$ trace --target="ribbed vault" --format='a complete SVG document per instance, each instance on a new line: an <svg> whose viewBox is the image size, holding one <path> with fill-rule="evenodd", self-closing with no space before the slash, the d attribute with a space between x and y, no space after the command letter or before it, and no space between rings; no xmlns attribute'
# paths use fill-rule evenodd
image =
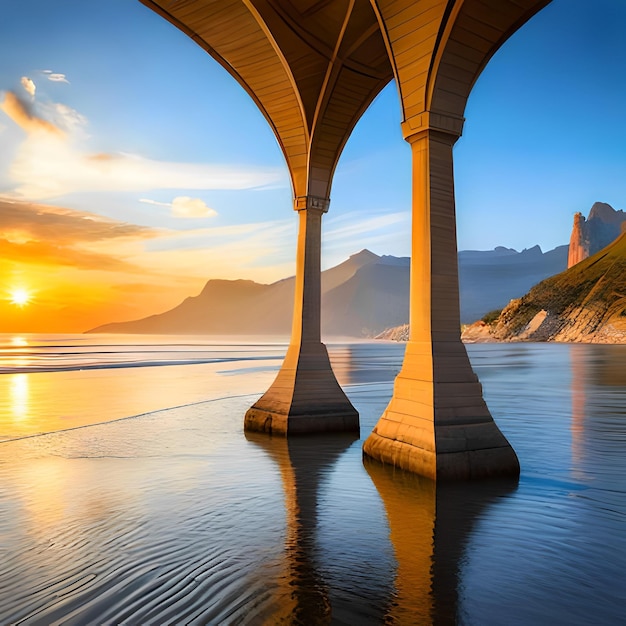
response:
<svg viewBox="0 0 626 626"><path fill-rule="evenodd" d="M436 113L438 124L444 124L457 134L461 133L465 106L473 85L489 60L505 41L538 11L551 0L370 0L379 22L392 64L400 98L405 137L429 122L422 117L424 113Z"/></svg>
<svg viewBox="0 0 626 626"><path fill-rule="evenodd" d="M328 199L333 173L343 147L358 120L377 94L394 77L376 17L368 1L346 0L290 2L286 0L143 0L148 5L186 33L231 73L254 100L272 127L285 157L291 174L295 197L312 195Z"/></svg>
<svg viewBox="0 0 626 626"><path fill-rule="evenodd" d="M405 135L433 122L422 114L436 114L436 122L460 134L466 102L473 85L485 65L505 40L551 0L140 0L185 32L214 58L247 90L272 127L289 167L295 197L312 195L328 199L333 175L340 153L357 121L381 89L395 76L399 92Z"/></svg>

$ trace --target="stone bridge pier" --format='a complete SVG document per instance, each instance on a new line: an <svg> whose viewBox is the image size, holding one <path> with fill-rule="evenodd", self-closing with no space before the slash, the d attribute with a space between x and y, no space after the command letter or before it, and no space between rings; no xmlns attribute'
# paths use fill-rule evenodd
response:
<svg viewBox="0 0 626 626"><path fill-rule="evenodd" d="M402 368L395 381L393 398L364 445L364 454L391 465L435 479L452 478L473 478L503 474L519 474L519 464L515 453L493 420L482 396L482 387L471 367L465 347L460 338L460 322L452 147L460 135L462 120L426 113L419 116L416 124L404 126L405 138L411 145L413 186L410 304L410 331Z"/></svg>
<svg viewBox="0 0 626 626"><path fill-rule="evenodd" d="M359 432L359 415L339 385L332 370L326 346L321 342L320 326L321 274L320 256L322 215L328 210L329 199L311 196L296 198L295 207L299 214L299 229L297 251L295 297L291 340L284 362L274 382L268 390L245 414L244 429L272 434L289 435L322 432Z"/></svg>
<svg viewBox="0 0 626 626"><path fill-rule="evenodd" d="M320 256L322 215L328 210L333 175L342 150L356 123L382 88L394 78L399 93L403 135L411 145L413 164L412 234L410 339L390 404L364 445L364 454L390 465L438 479L467 479L520 472L517 457L491 417L460 337L457 257L452 148L462 131L466 101L479 74L502 43L551 0L140 0L194 39L239 82L258 106L275 133L291 175L295 209L299 212L295 305L291 341L284 363L271 387L245 415L245 429L288 436L331 431L359 431L358 415L336 381L320 333Z"/></svg>

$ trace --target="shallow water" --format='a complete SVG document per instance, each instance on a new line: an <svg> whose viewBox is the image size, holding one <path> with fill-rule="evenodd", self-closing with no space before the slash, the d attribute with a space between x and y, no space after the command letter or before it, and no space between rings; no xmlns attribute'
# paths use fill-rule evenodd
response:
<svg viewBox="0 0 626 626"><path fill-rule="evenodd" d="M34 377L48 377L51 395L22 396L23 420L15 432L15 402L6 401L0 410L5 440L0 449L0 623L30 624L429 624L623 624L624 589L623 570L626 558L626 346L528 344L467 346L494 417L518 453L523 471L518 484L440 485L362 461L361 446L386 405L402 358L403 345L384 343L337 344L328 346L339 378L361 415L361 440L346 438L287 440L242 433L243 413L272 380L285 346L279 343L213 347L199 343L205 363L92 369L88 380L80 370L30 373L27 389L38 388ZM71 406L72 391L88 385L95 416L83 420L90 394L82 391L72 430L60 430L58 415L50 423L51 433L19 439L47 428L42 414L55 415L55 405ZM140 417L103 422L111 417L123 417L124 395ZM144 409L156 402L162 410Z"/></svg>

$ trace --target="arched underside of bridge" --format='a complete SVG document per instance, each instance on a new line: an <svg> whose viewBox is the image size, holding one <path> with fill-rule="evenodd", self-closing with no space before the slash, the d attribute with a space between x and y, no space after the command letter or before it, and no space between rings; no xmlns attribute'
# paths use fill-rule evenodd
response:
<svg viewBox="0 0 626 626"><path fill-rule="evenodd" d="M332 431L359 431L358 414L337 383L320 336L320 252L322 215L328 210L333 174L342 150L357 121L383 87L395 77L400 97L403 135L412 147L413 174L410 338L391 401L364 446L364 453L385 463L434 478L468 478L520 472L517 457L491 417L460 337L456 235L452 147L462 132L464 110L472 86L489 59L505 40L551 0L140 0L184 31L232 74L253 99L273 129L286 160L292 180L295 210L299 213L295 303L291 341L285 360L274 383L246 414L245 429L287 435Z"/></svg>

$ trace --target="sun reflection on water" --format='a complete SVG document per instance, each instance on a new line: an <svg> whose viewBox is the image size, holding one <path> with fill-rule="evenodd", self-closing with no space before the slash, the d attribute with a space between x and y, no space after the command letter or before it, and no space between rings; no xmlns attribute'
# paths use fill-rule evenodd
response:
<svg viewBox="0 0 626 626"><path fill-rule="evenodd" d="M10 407L14 418L21 421L28 416L29 408L29 384L28 375L23 373L19 373L10 375L9 385Z"/></svg>

